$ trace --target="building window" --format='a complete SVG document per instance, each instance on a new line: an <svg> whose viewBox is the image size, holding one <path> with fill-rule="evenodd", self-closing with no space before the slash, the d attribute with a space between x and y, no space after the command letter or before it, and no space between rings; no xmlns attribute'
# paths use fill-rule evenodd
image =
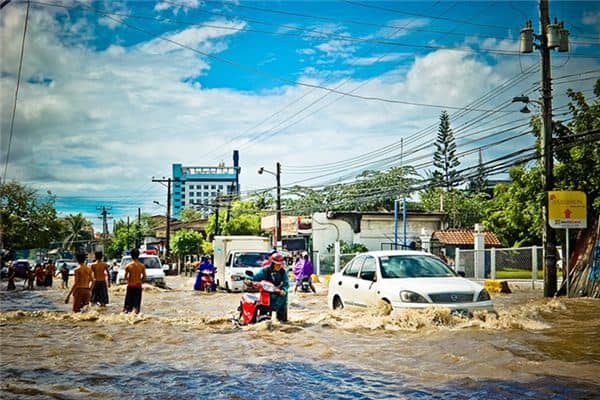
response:
<svg viewBox="0 0 600 400"><path fill-rule="evenodd" d="M223 185L219 185L219 189L222 190L223 190Z"/></svg>
<svg viewBox="0 0 600 400"><path fill-rule="evenodd" d="M211 185L211 189L214 190L216 189L216 185Z"/></svg>
<svg viewBox="0 0 600 400"><path fill-rule="evenodd" d="M207 190L209 189L209 185L204 185L204 189Z"/></svg>
<svg viewBox="0 0 600 400"><path fill-rule="evenodd" d="M209 196L209 192L204 192L204 196L208 197Z"/></svg>

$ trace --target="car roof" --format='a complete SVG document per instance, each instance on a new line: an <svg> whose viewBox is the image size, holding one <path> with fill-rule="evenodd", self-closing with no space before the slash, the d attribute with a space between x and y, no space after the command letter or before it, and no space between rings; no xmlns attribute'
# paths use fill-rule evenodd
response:
<svg viewBox="0 0 600 400"><path fill-rule="evenodd" d="M432 254L427 252L422 251L410 250L380 250L376 251L370 251L358 254L356 255L371 255L376 257L391 256L396 256L421 255L432 256Z"/></svg>

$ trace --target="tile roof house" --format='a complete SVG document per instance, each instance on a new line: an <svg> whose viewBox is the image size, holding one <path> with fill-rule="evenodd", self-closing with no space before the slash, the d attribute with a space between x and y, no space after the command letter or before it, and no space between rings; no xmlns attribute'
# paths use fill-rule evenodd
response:
<svg viewBox="0 0 600 400"><path fill-rule="evenodd" d="M474 245L474 230L466 229L448 229L450 230L438 231L433 232L433 238L439 240L443 246L453 246L460 247L467 246L472 249ZM501 243L493 232L486 231L488 232L484 232L484 239L485 247L497 247L501 246Z"/></svg>

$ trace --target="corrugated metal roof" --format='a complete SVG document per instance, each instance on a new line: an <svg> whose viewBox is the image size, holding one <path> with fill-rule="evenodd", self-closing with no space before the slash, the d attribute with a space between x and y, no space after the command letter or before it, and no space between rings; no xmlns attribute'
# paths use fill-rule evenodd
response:
<svg viewBox="0 0 600 400"><path fill-rule="evenodd" d="M474 231L466 229L450 229L452 230L436 231L433 233L433 237L439 240L442 244L453 245L474 245ZM501 244L495 234L491 232L484 232L484 241L486 246L500 246Z"/></svg>

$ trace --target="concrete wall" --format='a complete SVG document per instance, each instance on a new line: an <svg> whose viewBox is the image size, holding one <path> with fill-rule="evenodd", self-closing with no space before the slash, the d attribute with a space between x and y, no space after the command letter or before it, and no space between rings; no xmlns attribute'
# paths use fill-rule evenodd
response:
<svg viewBox="0 0 600 400"><path fill-rule="evenodd" d="M363 244L370 250L381 250L381 243L394 243L394 215L363 215L360 226L360 232L354 233L349 223L340 219L328 219L325 212L313 214L312 219L313 249L321 254L328 254L327 247L337 240L342 240L346 242ZM421 236L423 227L429 236L435 230L441 229L442 223L441 216L435 215L429 215L409 214L407 218L407 244ZM398 222L398 244L403 244L403 225L401 215Z"/></svg>
<svg viewBox="0 0 600 400"><path fill-rule="evenodd" d="M333 220L328 219L325 212L320 212L312 214L312 225L313 249L321 254L327 254L327 246L328 246L337 240L342 240L347 242L354 243L354 233L349 223L341 220L331 219Z"/></svg>

